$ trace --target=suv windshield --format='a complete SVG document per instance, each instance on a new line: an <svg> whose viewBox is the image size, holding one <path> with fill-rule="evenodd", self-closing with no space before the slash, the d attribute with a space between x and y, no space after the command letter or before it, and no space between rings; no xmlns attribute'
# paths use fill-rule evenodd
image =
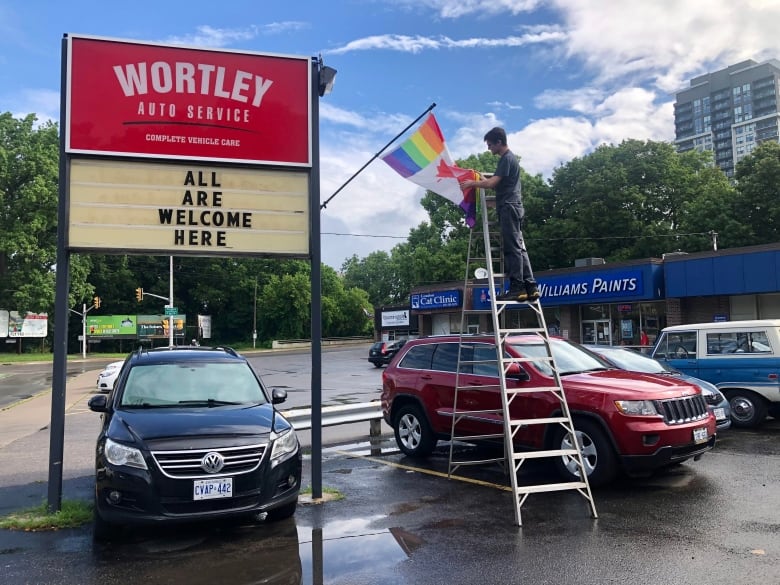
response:
<svg viewBox="0 0 780 585"><path fill-rule="evenodd" d="M144 365L135 365L130 370L122 392L120 405L128 407L218 406L228 404L260 404L266 402L261 386L246 362L206 362L191 362L163 363Z"/></svg>
<svg viewBox="0 0 780 585"><path fill-rule="evenodd" d="M609 369L601 359L575 345L560 339L550 339L553 354L560 375L570 374ZM524 357L537 358L547 358L547 352L544 344L535 341L531 342L515 341L510 339L508 342L514 350ZM532 362L535 368L542 373L550 376L554 373L548 361L541 359Z"/></svg>
<svg viewBox="0 0 780 585"><path fill-rule="evenodd" d="M669 366L649 357L631 350L623 349L608 349L603 351L605 357L619 368L631 371L650 373L672 373L676 371ZM593 352L599 353L598 349Z"/></svg>

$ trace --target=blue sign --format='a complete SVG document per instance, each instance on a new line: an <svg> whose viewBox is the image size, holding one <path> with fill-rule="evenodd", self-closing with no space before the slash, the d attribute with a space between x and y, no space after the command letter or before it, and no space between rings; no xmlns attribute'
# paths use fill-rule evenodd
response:
<svg viewBox="0 0 780 585"><path fill-rule="evenodd" d="M491 300L489 287L481 287L473 289L472 305L472 309L477 310L491 310ZM496 293L501 294L501 289L496 286ZM504 287L508 290L508 284Z"/></svg>
<svg viewBox="0 0 780 585"><path fill-rule="evenodd" d="M456 290L440 291L425 293L417 293L411 295L411 309L416 310L441 309L459 307L461 306L461 290Z"/></svg>
<svg viewBox="0 0 780 585"><path fill-rule="evenodd" d="M652 275L642 268L625 268L627 269L591 271L554 277L542 277L537 279L542 301L546 305L590 303L595 302L606 302L618 300L634 300L655 298Z"/></svg>

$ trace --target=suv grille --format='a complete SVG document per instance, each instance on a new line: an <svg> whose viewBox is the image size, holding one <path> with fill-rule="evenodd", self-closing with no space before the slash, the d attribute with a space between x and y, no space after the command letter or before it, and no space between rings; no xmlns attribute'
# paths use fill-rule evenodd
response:
<svg viewBox="0 0 780 585"><path fill-rule="evenodd" d="M236 475L252 472L259 466L267 445L263 444L241 447L168 451L155 451L151 453L163 474L171 478L202 478L219 477L225 475ZM212 452L219 453L224 459L224 467L217 473L208 473L200 466L205 455Z"/></svg>
<svg viewBox="0 0 780 585"><path fill-rule="evenodd" d="M659 400L655 401L656 406L664 418L664 422L671 425L676 424L681 424L697 420L702 420L708 416L708 410L704 398L700 395L666 400Z"/></svg>

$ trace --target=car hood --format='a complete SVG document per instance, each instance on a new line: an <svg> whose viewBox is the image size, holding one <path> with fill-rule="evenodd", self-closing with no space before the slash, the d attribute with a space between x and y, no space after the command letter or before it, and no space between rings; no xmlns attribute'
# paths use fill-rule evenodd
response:
<svg viewBox="0 0 780 585"><path fill-rule="evenodd" d="M290 427L289 423L268 404L248 407L228 406L209 408L168 408L121 410L114 412L107 431L107 436L118 441L126 442L153 443L159 448L159 441L173 441L177 439L187 439L194 445L200 441L213 442L213 438L233 439L238 445L267 440L274 424L277 433Z"/></svg>
<svg viewBox="0 0 780 585"><path fill-rule="evenodd" d="M632 392L637 399L664 399L697 394L698 388L673 376L639 373L614 369L610 370L561 375L561 380L565 390L579 390L617 395L624 399L630 399Z"/></svg>

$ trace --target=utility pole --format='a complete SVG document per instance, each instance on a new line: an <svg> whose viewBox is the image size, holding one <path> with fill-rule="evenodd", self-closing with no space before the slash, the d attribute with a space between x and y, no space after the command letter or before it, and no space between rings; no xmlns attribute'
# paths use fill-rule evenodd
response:
<svg viewBox="0 0 780 585"><path fill-rule="evenodd" d="M169 267L169 306L174 308L173 289L173 256L170 256ZM173 348L174 342L174 317L172 313L169 317L169 346Z"/></svg>
<svg viewBox="0 0 780 585"><path fill-rule="evenodd" d="M253 323L253 349L256 348L256 340L257 336L256 325L257 300L257 285L258 287L257 276L255 279L254 300Z"/></svg>
<svg viewBox="0 0 780 585"><path fill-rule="evenodd" d="M86 359L86 347L87 343L86 330L86 317L88 312L94 308L100 308L102 301L99 296L94 296L93 305L88 308L84 302L82 305L82 312L80 313L72 309L68 310L74 313L81 316L82 322L82 359Z"/></svg>

